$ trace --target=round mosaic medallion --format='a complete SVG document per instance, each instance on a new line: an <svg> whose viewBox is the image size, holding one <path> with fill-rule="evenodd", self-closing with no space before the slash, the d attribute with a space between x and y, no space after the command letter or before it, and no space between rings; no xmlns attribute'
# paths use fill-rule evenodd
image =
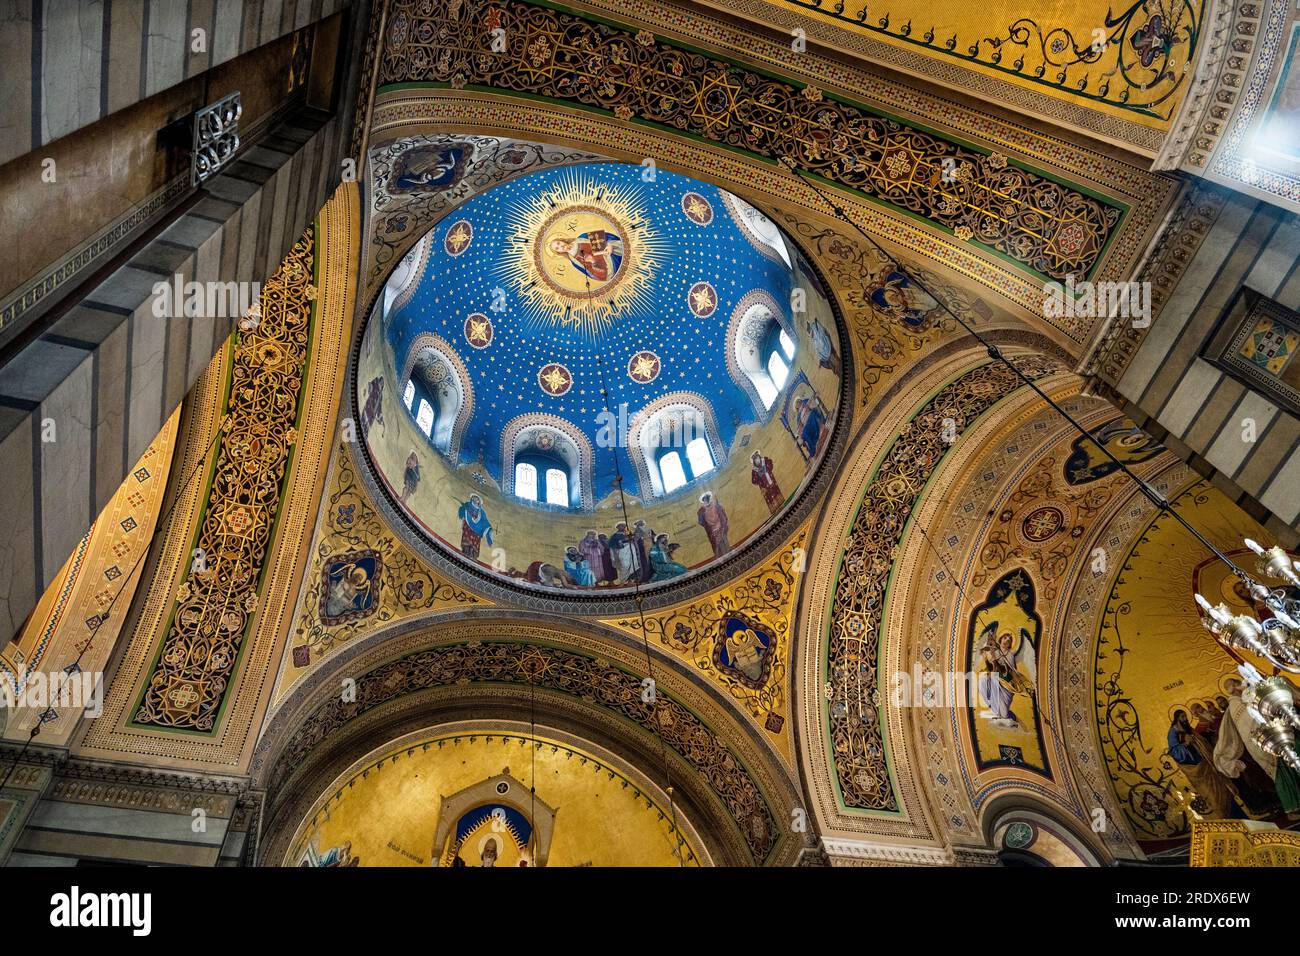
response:
<svg viewBox="0 0 1300 956"><path fill-rule="evenodd" d="M469 344L476 349L484 349L491 344L494 332L493 326L489 317L482 313L474 312L467 317L464 324L464 335Z"/></svg>
<svg viewBox="0 0 1300 956"><path fill-rule="evenodd" d="M455 257L461 255L470 247L473 236L473 228L469 220L460 220L451 227L444 238L444 248L448 255Z"/></svg>
<svg viewBox="0 0 1300 956"><path fill-rule="evenodd" d="M710 282L701 281L694 284L690 289L688 295L688 304L693 314L700 318L708 317L717 309L718 299L716 291Z"/></svg>
<svg viewBox="0 0 1300 956"><path fill-rule="evenodd" d="M547 394L557 398L565 394L572 388L572 377L569 371L564 365L557 363L548 363L538 372L538 380L540 388Z"/></svg>

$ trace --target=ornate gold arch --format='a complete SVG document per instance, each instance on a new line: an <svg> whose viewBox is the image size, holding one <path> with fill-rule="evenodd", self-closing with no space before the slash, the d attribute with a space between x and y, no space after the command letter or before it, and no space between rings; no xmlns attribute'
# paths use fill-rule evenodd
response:
<svg viewBox="0 0 1300 956"><path fill-rule="evenodd" d="M432 724L473 718L531 722L570 733L621 754L650 779L671 791L715 859L735 866L792 863L806 836L791 829L798 794L788 773L752 729L737 719L721 693L692 677L684 667L656 660L653 672L656 704L652 709L643 698L647 659L637 639L591 623L483 609L445 612L430 619L376 630L332 657L291 693L267 725L251 766L254 785L267 791L267 841L261 857L277 861L306 809L350 763L389 740ZM355 694L339 694L345 677Z"/></svg>

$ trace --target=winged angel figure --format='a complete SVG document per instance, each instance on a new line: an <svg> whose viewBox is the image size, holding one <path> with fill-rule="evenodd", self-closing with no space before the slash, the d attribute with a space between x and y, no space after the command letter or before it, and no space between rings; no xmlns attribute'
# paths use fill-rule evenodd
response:
<svg viewBox="0 0 1300 956"><path fill-rule="evenodd" d="M1030 633L1026 628L1020 626L1018 636L1008 629L999 633L997 621L992 621L980 633L978 688L988 710L981 713L981 717L991 718L996 726L1020 728L1022 724L1011 706L1016 695L1021 694L1029 697L1031 707L1035 706L1034 698L1037 683L1036 654Z"/></svg>

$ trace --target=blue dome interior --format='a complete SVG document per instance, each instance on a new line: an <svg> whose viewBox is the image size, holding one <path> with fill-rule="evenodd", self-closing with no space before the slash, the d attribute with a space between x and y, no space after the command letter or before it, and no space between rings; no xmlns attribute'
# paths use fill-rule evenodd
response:
<svg viewBox="0 0 1300 956"><path fill-rule="evenodd" d="M422 333L434 333L453 346L464 364L474 395L473 411L458 450L456 463L480 462L499 483L503 480L501 436L509 421L527 412L558 416L586 435L595 451L592 478L596 502L615 490L615 455L628 492L638 495L636 472L625 448L613 448L601 434L604 384L615 416L623 404L629 417L658 397L677 391L694 392L711 404L723 446L730 447L738 428L761 419L749 396L726 371L727 325L741 297L758 289L788 308L794 281L792 268L746 232L717 187L668 172L621 164L593 164L542 171L506 182L464 203L434 228L418 284L387 317L385 333L399 364ZM517 232L529 216L544 217L550 195L578 196L594 187L606 205L614 197L628 212L626 251L637 257L635 263L612 260L615 268L638 269L640 284L620 300L608 299L578 315L558 297L537 296ZM628 372L632 357L648 352L658 359L657 375L643 384ZM563 395L550 393L538 382L541 371L558 365L571 381ZM473 314L490 320L490 343L483 347L468 340L466 321ZM716 307L705 317L692 310L690 295L706 282L716 294ZM706 223L701 208L692 197L701 197L709 208Z"/></svg>

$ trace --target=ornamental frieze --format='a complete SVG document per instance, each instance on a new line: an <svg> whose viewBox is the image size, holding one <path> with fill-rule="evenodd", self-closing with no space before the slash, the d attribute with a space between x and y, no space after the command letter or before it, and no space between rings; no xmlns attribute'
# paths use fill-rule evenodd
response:
<svg viewBox="0 0 1300 956"><path fill-rule="evenodd" d="M134 715L133 724L205 732L212 731L251 620L258 607L258 586L282 500L285 471L297 437L296 425L309 351L309 328L316 291L311 281L314 262L314 227L308 227L263 287L259 304L240 320L235 334L231 381L209 488L189 570L178 590L165 639Z"/></svg>
<svg viewBox="0 0 1300 956"><path fill-rule="evenodd" d="M616 117L678 130L765 158L790 160L798 170L850 188L897 209L926 218L959 239L973 241L1045 277L1089 276L1122 218L1123 209L1020 167L998 153L986 154L817 89L764 75L743 66L670 44L645 30L638 32L519 1L506 7L477 0L397 0L389 10L378 84L428 82L546 97L609 111Z"/></svg>

